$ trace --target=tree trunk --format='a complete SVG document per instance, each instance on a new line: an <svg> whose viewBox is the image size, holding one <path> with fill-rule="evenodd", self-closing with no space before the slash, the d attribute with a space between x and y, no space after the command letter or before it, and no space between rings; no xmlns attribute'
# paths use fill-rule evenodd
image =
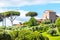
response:
<svg viewBox="0 0 60 40"><path fill-rule="evenodd" d="M6 17L5 19L5 29L6 27Z"/></svg>
<svg viewBox="0 0 60 40"><path fill-rule="evenodd" d="M10 20L13 27L13 17L11 13Z"/></svg>
<svg viewBox="0 0 60 40"><path fill-rule="evenodd" d="M4 26L4 19L2 22L2 26Z"/></svg>
<svg viewBox="0 0 60 40"><path fill-rule="evenodd" d="M13 27L13 21L11 19L11 24Z"/></svg>

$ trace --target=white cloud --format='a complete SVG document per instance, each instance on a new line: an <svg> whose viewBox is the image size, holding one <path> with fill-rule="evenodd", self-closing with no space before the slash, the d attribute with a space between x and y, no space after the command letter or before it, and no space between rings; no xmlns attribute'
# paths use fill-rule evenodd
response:
<svg viewBox="0 0 60 40"><path fill-rule="evenodd" d="M26 17L25 14L30 11L26 11L20 10L22 11L19 10L21 14L20 17Z"/></svg>
<svg viewBox="0 0 60 40"><path fill-rule="evenodd" d="M41 19L41 18L36 16L35 18L37 19Z"/></svg>
<svg viewBox="0 0 60 40"><path fill-rule="evenodd" d="M60 16L60 13L57 13L58 16Z"/></svg>
<svg viewBox="0 0 60 40"><path fill-rule="evenodd" d="M31 5L42 4L55 3L60 3L60 0L0 0L0 7L13 6L20 6Z"/></svg>
<svg viewBox="0 0 60 40"><path fill-rule="evenodd" d="M12 24L19 24L19 22L23 22L22 21L14 20L14 23Z"/></svg>

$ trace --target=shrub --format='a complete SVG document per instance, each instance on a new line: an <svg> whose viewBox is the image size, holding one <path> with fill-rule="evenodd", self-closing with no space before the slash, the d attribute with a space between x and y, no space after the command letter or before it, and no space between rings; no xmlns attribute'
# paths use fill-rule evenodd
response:
<svg viewBox="0 0 60 40"><path fill-rule="evenodd" d="M52 22L49 20L45 20L41 22L44 24L50 24Z"/></svg>
<svg viewBox="0 0 60 40"><path fill-rule="evenodd" d="M49 40L49 38L47 37L45 37L45 40Z"/></svg>
<svg viewBox="0 0 60 40"><path fill-rule="evenodd" d="M44 32L47 32L49 30L50 26L51 25L44 25Z"/></svg>
<svg viewBox="0 0 60 40"><path fill-rule="evenodd" d="M58 31L60 32L60 27L58 27Z"/></svg>
<svg viewBox="0 0 60 40"><path fill-rule="evenodd" d="M56 28L56 25L54 24L50 24L50 28Z"/></svg>
<svg viewBox="0 0 60 40"><path fill-rule="evenodd" d="M42 25L39 27L40 31L45 32L47 32L48 31L50 26L45 24L46 25Z"/></svg>
<svg viewBox="0 0 60 40"><path fill-rule="evenodd" d="M35 31L31 33L30 36L31 40L45 40L44 36L37 31Z"/></svg>
<svg viewBox="0 0 60 40"><path fill-rule="evenodd" d="M31 17L28 24L31 28L31 26L36 26L37 24L37 20L33 17Z"/></svg>
<svg viewBox="0 0 60 40"><path fill-rule="evenodd" d="M11 40L11 36L9 34L3 33L4 34L0 34L0 40Z"/></svg>
<svg viewBox="0 0 60 40"><path fill-rule="evenodd" d="M32 31L40 31L39 27L38 26L34 26L33 28L32 26Z"/></svg>
<svg viewBox="0 0 60 40"><path fill-rule="evenodd" d="M57 33L58 32L54 29L50 29L52 30L48 30L48 34L52 35L50 36L55 36Z"/></svg>
<svg viewBox="0 0 60 40"><path fill-rule="evenodd" d="M58 17L55 23L57 27L60 27L60 17Z"/></svg>

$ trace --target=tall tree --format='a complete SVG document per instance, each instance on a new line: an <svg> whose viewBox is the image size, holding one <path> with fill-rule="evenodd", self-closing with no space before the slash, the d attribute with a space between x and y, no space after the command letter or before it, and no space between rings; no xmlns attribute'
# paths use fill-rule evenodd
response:
<svg viewBox="0 0 60 40"><path fill-rule="evenodd" d="M28 23L29 26L36 26L37 25L37 21L34 17L38 15L36 12L29 12L25 15L28 16L30 16L31 17Z"/></svg>
<svg viewBox="0 0 60 40"><path fill-rule="evenodd" d="M1 12L0 15L0 22L2 22L2 26L4 26L3 19L4 18Z"/></svg>
<svg viewBox="0 0 60 40"><path fill-rule="evenodd" d="M5 17L9 18L9 21L10 19L12 26L13 24L14 19L15 20L17 16L20 16L20 12L16 11L9 11L5 12Z"/></svg>
<svg viewBox="0 0 60 40"><path fill-rule="evenodd" d="M1 12L0 14L0 21L3 21L2 18Z"/></svg>
<svg viewBox="0 0 60 40"><path fill-rule="evenodd" d="M3 20L2 24L4 25L1 25L6 27L6 17L9 17L6 15L10 14L6 12L2 12L1 15L2 20Z"/></svg>

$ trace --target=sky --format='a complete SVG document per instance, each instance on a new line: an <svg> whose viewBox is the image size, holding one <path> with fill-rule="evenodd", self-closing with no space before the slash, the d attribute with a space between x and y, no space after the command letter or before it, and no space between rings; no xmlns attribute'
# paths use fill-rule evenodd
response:
<svg viewBox="0 0 60 40"><path fill-rule="evenodd" d="M14 20L14 24L18 24L20 22L24 22L29 20L30 18L31 17L26 17L25 14L30 11L33 12L37 12L38 14L39 15L34 18L38 19L41 19L44 11L47 10L52 10L56 12L56 14L60 16L60 0L0 0L0 12L3 12L11 10L18 11L22 14ZM11 24L10 20L6 18L7 19L6 24L7 26L11 25ZM0 22L0 25L2 25L2 22Z"/></svg>

